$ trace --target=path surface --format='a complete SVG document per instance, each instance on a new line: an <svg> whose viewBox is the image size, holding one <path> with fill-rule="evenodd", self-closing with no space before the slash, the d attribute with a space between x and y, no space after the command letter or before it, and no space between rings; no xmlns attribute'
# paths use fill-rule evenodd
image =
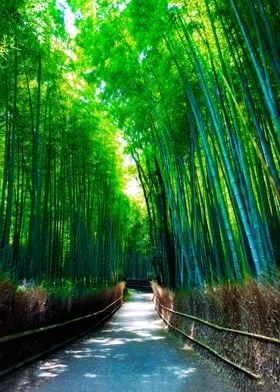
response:
<svg viewBox="0 0 280 392"><path fill-rule="evenodd" d="M142 392L232 392L237 391L218 375L201 363L198 355L190 351L183 350L178 341L169 335L163 323L153 309L152 294L133 293L132 297L101 329L70 345L57 353L53 354L47 359L39 362L5 379L0 385L0 392L69 392L73 391L84 392L129 392L133 391Z"/></svg>

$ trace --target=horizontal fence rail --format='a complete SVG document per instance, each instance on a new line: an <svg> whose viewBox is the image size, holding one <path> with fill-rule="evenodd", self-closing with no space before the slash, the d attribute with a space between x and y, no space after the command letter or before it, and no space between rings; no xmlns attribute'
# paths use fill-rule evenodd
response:
<svg viewBox="0 0 280 392"><path fill-rule="evenodd" d="M99 311L83 316L60 323L38 328L31 330L27 330L22 332L9 335L2 337L0 337L0 344L6 342L29 336L36 334L42 333L50 330L68 325L85 319L90 318L105 312L105 311L124 298L121 296L118 298L110 304L103 309Z"/></svg>
<svg viewBox="0 0 280 392"><path fill-rule="evenodd" d="M126 284L126 288L131 289L133 289L141 291L152 292L151 283L147 280L141 280L127 279Z"/></svg>
<svg viewBox="0 0 280 392"><path fill-rule="evenodd" d="M185 333L185 332L174 326L162 315L159 308L165 309L171 313L177 314L177 312L181 316L185 315L184 313L174 311L174 310L164 306L160 303L159 299L155 295L155 301L156 303L155 308L159 315L168 326L172 329L176 331L194 343L205 349L218 358L227 364L242 372L251 378L259 382L262 378L262 374L257 374L246 368L234 362L218 353L218 352L209 346L202 342L193 338L193 337ZM195 315L187 318L189 318L196 320Z"/></svg>
<svg viewBox="0 0 280 392"><path fill-rule="evenodd" d="M121 306L120 304L115 308L108 314L92 326L81 333L70 338L62 342L51 347L46 350L24 360L0 372L0 378L1 378L20 368L29 364L47 355L73 341L85 335L91 331L105 321L117 311ZM66 323L74 322L97 315L103 313L124 297L121 296L109 305L103 309L99 311L86 316L71 320ZM67 324L65 323L56 324L57 327L62 326ZM17 336L20 337L28 336L29 335ZM44 332L41 327L40 332ZM50 328L46 329L46 326L45 330L49 330ZM10 340L16 339L18 337L14 337L16 338ZM13 334L9 337L14 336ZM9 336L5 337L6 338Z"/></svg>
<svg viewBox="0 0 280 392"><path fill-rule="evenodd" d="M271 343L280 344L280 339L275 338L266 336L264 335L253 333L245 331L228 328L215 324L201 318L191 315L179 312L160 304L160 307L174 314L197 321L219 331L224 331L242 335L260 340L263 340Z"/></svg>

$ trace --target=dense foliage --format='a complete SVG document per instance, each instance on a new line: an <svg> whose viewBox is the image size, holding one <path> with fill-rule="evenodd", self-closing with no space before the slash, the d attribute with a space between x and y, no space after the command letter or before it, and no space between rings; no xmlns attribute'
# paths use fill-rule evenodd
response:
<svg viewBox="0 0 280 392"><path fill-rule="evenodd" d="M106 119L104 111L99 107L94 91L90 88L82 74L85 70L80 68L73 46L64 30L62 15L53 1L27 1L23 0L0 3L1 37L0 77L1 85L0 108L0 161L1 196L0 201L0 254L2 268L18 280L33 280L38 283L64 286L70 283L80 286L111 283L119 279L130 243L133 239L127 230L138 224L139 214L122 191L121 158L118 154L119 148L117 129ZM130 257L137 258L137 250Z"/></svg>
<svg viewBox="0 0 280 392"><path fill-rule="evenodd" d="M147 274L150 261L159 280L171 287L199 286L226 281L242 281L251 275L259 279L274 277L279 266L280 189L279 172L279 87L280 71L279 46L277 41L280 9L278 0L230 0L176 1L172 4L157 0L104 1L68 0L76 21L76 38L71 38L63 29L63 16L70 12L66 2L13 0L0 5L1 25L0 31L1 79L0 114L1 162L0 169L1 187L0 219L1 239L0 248L2 264L18 278L24 277L61 283L66 279L87 284L94 279L117 279L119 273ZM122 192L122 168L118 140L120 128L128 144L127 150L135 162L147 209L147 219Z"/></svg>

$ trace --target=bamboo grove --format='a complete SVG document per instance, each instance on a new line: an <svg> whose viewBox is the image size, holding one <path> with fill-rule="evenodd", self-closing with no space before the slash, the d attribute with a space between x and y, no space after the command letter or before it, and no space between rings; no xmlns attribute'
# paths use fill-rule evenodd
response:
<svg viewBox="0 0 280 392"><path fill-rule="evenodd" d="M94 68L90 80L100 79L106 82L103 101L125 133L135 160L145 195L150 225L151 257L158 276L170 287L198 286L227 281L241 281L247 277L273 277L279 265L279 106L279 47L276 42L279 17L279 4L274 1L181 1L173 4L155 1L143 2L134 0L126 3L113 6L98 4L94 20L90 17L81 23L83 31L96 31L92 36L80 38L79 42L91 60Z"/></svg>
<svg viewBox="0 0 280 392"><path fill-rule="evenodd" d="M77 288L92 285L102 286L118 281L127 252L137 260L136 252L130 243L133 239L128 238L128 228L132 228L139 215L122 192L122 181L118 173L121 163L118 153L117 134L98 106L94 95L80 75L75 63L75 55L63 26L61 13L54 2L22 1L1 2L0 8L1 32L1 41L0 153L1 164L0 169L1 189L0 212L0 253L2 270L9 272L12 278L61 287L72 284Z"/></svg>
<svg viewBox="0 0 280 392"><path fill-rule="evenodd" d="M0 246L2 265L16 276L61 283L64 279L89 283L94 279L118 279L118 274L137 274L139 263L142 276L150 272L150 263L159 281L172 288L198 287L226 282L242 282L252 276L258 279L275 279L279 270L280 257L279 238L280 219L279 142L279 91L280 68L278 33L280 6L278 0L185 0L171 2L154 0L102 1L70 0L61 8L56 1L14 0L0 5L1 21L0 51L1 59L0 135L1 141L1 210L0 217L1 241ZM122 192L122 167L118 143L120 129L127 143L126 149L134 161L146 206L146 217ZM73 39L63 29L69 4L75 17L76 33Z"/></svg>

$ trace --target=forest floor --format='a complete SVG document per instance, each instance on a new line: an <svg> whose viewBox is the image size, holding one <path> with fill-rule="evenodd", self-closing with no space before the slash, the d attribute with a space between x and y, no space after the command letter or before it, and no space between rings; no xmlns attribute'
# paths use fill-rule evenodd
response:
<svg viewBox="0 0 280 392"><path fill-rule="evenodd" d="M99 330L88 335L46 358L5 378L0 384L1 392L31 392L76 391L85 392L94 390L98 392L112 391L116 392L132 391L136 388L139 392L149 391L190 392L238 392L235 388L225 379L207 366L195 352L184 349L181 342L169 334L165 326L153 309L152 294L145 294L132 291L129 299L115 315Z"/></svg>

